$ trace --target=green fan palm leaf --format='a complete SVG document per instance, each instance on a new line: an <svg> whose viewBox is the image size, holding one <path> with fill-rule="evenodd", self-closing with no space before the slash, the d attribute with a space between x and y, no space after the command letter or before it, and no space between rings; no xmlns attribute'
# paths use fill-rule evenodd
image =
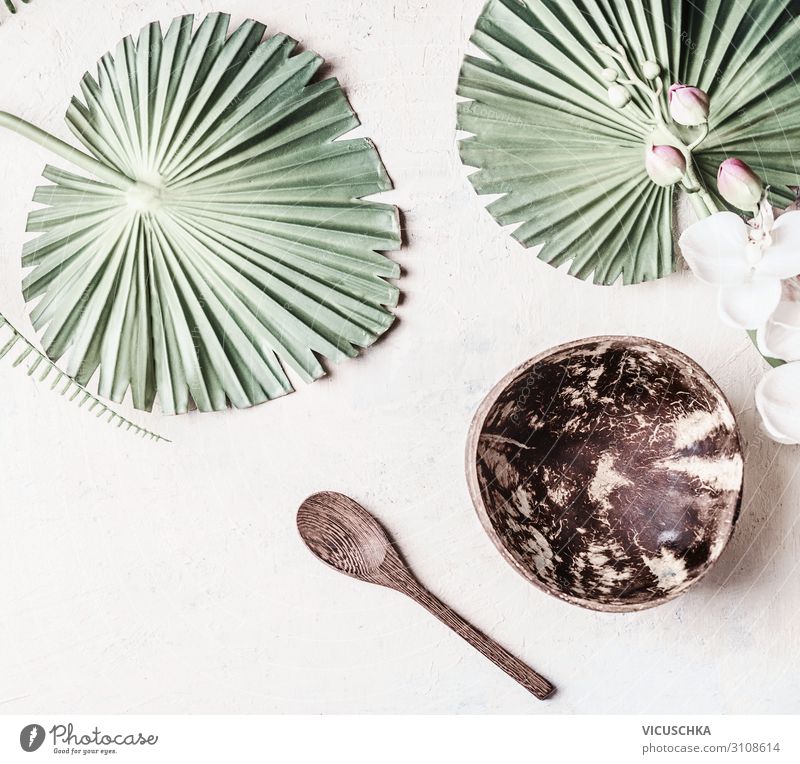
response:
<svg viewBox="0 0 800 764"><path fill-rule="evenodd" d="M797 140L800 130L798 75L800 48L795 2L764 0L732 3L719 0L698 4L664 0L489 0L470 39L483 55L466 56L459 81L458 127L471 135L459 142L463 163L478 169L469 177L478 194L502 194L487 209L502 225L516 225L512 235L526 247L543 245L538 257L554 265L568 264L570 274L606 285L621 279L626 284L661 278L675 269L671 232L674 188L655 187L644 168L644 148L656 133L652 102L636 88L624 110L611 105L602 71L612 63L601 49L624 50L632 62L657 62L666 80L700 86L710 94L712 105L709 134L695 152L698 173L705 187L715 197L717 166L732 154L754 166L772 185L775 203L790 201L798 176ZM667 110L666 92L658 95L658 108Z"/></svg>
<svg viewBox="0 0 800 764"><path fill-rule="evenodd" d="M202 411L251 406L292 391L286 367L308 382L326 374L320 358L338 361L373 343L394 321L399 267L381 253L400 247L399 215L393 206L361 199L392 186L374 147L367 139L338 140L359 123L336 79L313 81L323 59L310 52L295 53L296 42L280 34L264 39L265 26L249 20L230 32L228 15L214 13L195 26L193 16L178 17L165 32L154 23L101 59L96 76L86 75L68 111L67 123L88 154L44 136L32 136L89 173L85 175L48 167L34 199L43 206L29 215L28 230L39 235L26 244L23 254L25 299L36 302L30 317L50 358L66 358L66 371L84 385L97 373L99 394L117 402L130 391L135 407L149 410L157 397L164 412L181 413L194 406ZM31 127L7 121L7 126L29 134Z"/></svg>

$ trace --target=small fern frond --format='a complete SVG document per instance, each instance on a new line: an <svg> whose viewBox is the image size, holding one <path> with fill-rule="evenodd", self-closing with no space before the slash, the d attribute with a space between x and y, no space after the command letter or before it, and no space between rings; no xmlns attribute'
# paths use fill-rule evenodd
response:
<svg viewBox="0 0 800 764"><path fill-rule="evenodd" d="M19 367L28 362L26 371L29 377L34 377L41 382L50 377L50 389L74 402L80 407L87 406L87 410L93 412L97 418L104 418L107 423L113 424L137 435L160 442L170 442L169 440L140 426L116 413L79 383L62 371L19 332L4 316L0 313L0 360L14 351L13 367Z"/></svg>
<svg viewBox="0 0 800 764"><path fill-rule="evenodd" d="M17 13L17 9L15 4L15 0L4 0L6 6L11 13ZM30 3L30 0L16 0L17 2L21 2L24 4Z"/></svg>

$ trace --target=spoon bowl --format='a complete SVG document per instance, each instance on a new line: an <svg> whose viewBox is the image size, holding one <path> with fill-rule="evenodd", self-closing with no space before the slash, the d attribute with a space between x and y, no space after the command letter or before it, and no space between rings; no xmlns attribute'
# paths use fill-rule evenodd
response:
<svg viewBox="0 0 800 764"><path fill-rule="evenodd" d="M598 337L565 344L535 357L503 378L480 406L472 425L466 454L470 492L483 525L500 551L518 572L541 589L571 603L602 611L640 610L671 600L699 580L718 558L731 535L740 507L743 473L741 445L733 413L721 390L697 364L675 349L647 338Z"/></svg>
<svg viewBox="0 0 800 764"><path fill-rule="evenodd" d="M331 567L357 579L377 583L384 583L379 571L388 554L396 554L383 528L363 507L349 497L331 492L312 494L301 506L297 515L297 526L302 539L315 556Z"/></svg>

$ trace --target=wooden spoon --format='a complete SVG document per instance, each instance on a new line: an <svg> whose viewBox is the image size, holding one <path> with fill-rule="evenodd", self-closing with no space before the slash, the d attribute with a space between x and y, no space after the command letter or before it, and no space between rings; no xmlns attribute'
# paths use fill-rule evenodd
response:
<svg viewBox="0 0 800 764"><path fill-rule="evenodd" d="M351 498L335 492L323 492L312 495L304 501L298 511L297 524L300 535L312 553L328 565L356 579L384 586L406 594L433 614L514 679L540 699L548 698L556 690L552 684L471 625L422 586L402 559L384 529L375 518Z"/></svg>

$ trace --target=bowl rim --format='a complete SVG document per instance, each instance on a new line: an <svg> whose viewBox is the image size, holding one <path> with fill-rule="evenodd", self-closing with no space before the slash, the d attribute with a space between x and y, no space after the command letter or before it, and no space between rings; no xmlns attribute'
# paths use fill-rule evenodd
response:
<svg viewBox="0 0 800 764"><path fill-rule="evenodd" d="M589 610L616 613L641 611L663 604L683 595L703 579L724 552L731 538L741 510L744 481L744 457L741 434L736 416L728 398L715 380L694 359L672 346L654 339L635 335L596 335L563 343L540 352L511 370L500 379L483 399L470 424L466 447L466 471L468 487L472 502L484 529L505 560L524 578L540 590L556 598ZM547 587L517 557L504 542L494 527L480 489L477 472L477 448L486 418L499 397L506 388L532 366L558 353L589 344L620 340L633 345L642 344L666 351L693 368L727 408L734 422L733 431L737 452L742 462L742 471L736 503L726 512L715 538L721 540L690 584L683 589L644 602L627 605L600 603L594 600L584 599Z"/></svg>

